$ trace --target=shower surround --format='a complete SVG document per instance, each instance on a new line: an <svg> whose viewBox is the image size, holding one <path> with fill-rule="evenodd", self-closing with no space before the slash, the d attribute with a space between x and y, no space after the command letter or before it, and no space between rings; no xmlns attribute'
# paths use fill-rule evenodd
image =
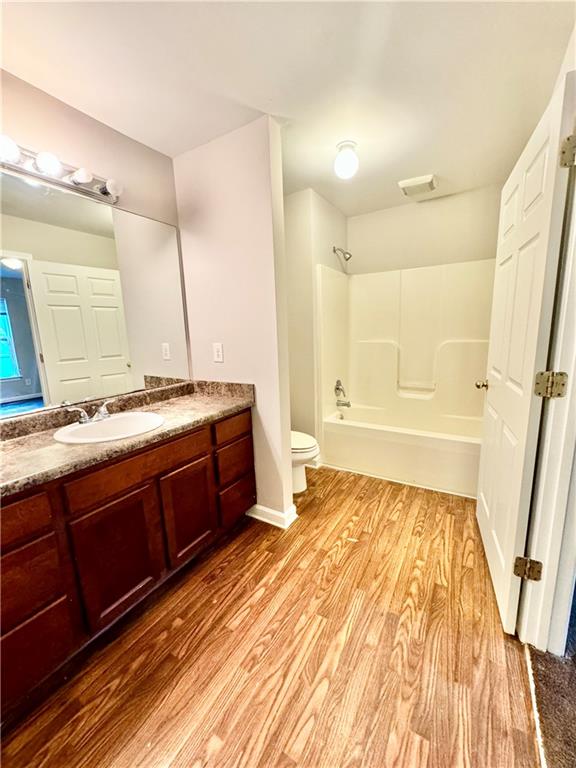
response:
<svg viewBox="0 0 576 768"><path fill-rule="evenodd" d="M490 319L494 261L490 259L375 273L347 275L320 265L317 272L317 311L319 343L318 371L321 421L319 425L323 463L402 482L475 497L481 436L484 393L475 389L475 380L485 378ZM353 403L351 409L336 409L333 388L336 377L343 380Z"/></svg>

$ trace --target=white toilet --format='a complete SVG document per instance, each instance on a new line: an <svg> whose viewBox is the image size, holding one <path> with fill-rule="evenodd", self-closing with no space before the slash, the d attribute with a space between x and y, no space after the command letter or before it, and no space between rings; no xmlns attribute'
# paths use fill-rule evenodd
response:
<svg viewBox="0 0 576 768"><path fill-rule="evenodd" d="M301 493L306 490L307 484L305 470L305 465L315 459L320 453L319 445L314 437L305 433L295 431L291 431L291 444L293 487L293 494Z"/></svg>

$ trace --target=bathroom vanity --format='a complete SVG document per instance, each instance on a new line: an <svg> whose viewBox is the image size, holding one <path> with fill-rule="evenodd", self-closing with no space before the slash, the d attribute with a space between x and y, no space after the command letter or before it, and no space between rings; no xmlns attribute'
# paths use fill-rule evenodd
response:
<svg viewBox="0 0 576 768"><path fill-rule="evenodd" d="M195 394L153 405L154 410L167 414L165 427L136 439L89 446L61 446L54 442L52 431L12 440L5 471L15 476L3 485L1 576L2 598L2 707L4 715L23 708L27 698L47 677L52 681L64 672L63 665L190 561L230 530L256 501L250 398L198 398ZM28 455L31 477L15 473L18 457Z"/></svg>

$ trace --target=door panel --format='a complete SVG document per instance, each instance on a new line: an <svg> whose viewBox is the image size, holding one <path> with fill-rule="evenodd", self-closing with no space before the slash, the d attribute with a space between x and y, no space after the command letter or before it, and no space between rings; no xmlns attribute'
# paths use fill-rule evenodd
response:
<svg viewBox="0 0 576 768"><path fill-rule="evenodd" d="M216 533L218 525L213 476L212 457L209 456L198 460L162 477L160 481L161 492L167 536L170 565L176 567L192 557L201 547L210 536Z"/></svg>
<svg viewBox="0 0 576 768"><path fill-rule="evenodd" d="M558 160L561 140L571 132L575 112L571 90L564 82L555 92L547 109L503 189L500 217L488 362L488 385L484 415L484 436L481 455L477 509L478 519L504 629L511 634L515 631L521 580L512 573L515 556L524 555L541 405L541 400L533 395L534 376L537 371L545 369L558 257L567 185L567 169L559 169Z"/></svg>
<svg viewBox="0 0 576 768"><path fill-rule="evenodd" d="M75 557L81 585L81 590L91 629L96 631L112 621L149 591L162 574L164 566L160 513L156 487L149 484L87 514L71 522L70 529Z"/></svg>
<svg viewBox="0 0 576 768"><path fill-rule="evenodd" d="M133 386L119 272L112 269L104 269L32 260L29 265L33 299L37 316L51 402L76 401L88 397L99 397L131 390Z"/></svg>

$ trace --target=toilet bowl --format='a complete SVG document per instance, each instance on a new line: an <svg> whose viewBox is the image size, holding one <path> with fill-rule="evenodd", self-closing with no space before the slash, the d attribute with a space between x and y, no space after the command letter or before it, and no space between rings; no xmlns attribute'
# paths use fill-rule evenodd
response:
<svg viewBox="0 0 576 768"><path fill-rule="evenodd" d="M291 431L291 444L293 487L293 494L301 493L306 490L307 484L305 470L305 465L310 462L318 456L320 451L317 441L313 436L297 431Z"/></svg>

